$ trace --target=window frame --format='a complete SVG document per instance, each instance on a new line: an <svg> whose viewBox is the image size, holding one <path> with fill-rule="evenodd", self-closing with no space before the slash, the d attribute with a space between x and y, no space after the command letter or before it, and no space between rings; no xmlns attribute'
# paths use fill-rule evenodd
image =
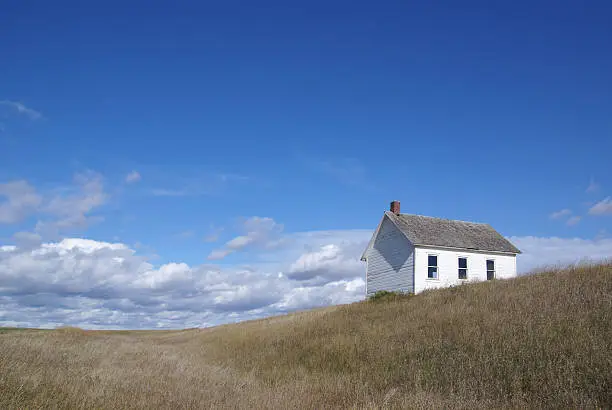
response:
<svg viewBox="0 0 612 410"><path fill-rule="evenodd" d="M469 268L469 258L468 256L458 255L457 259L458 263L457 267L458 271L458 280L468 280ZM465 268L461 268L459 264L459 259L465 259L466 263L465 265L466 267ZM465 270L465 278L461 278L460 276L461 274L461 270Z"/></svg>
<svg viewBox="0 0 612 410"><path fill-rule="evenodd" d="M439 254L437 253L429 253L428 251L427 256L427 271L426 280L433 281L439 281L440 276L439 259ZM434 277L430 277L429 274L429 268L431 267L435 267L436 269L436 276ZM429 257L431 256L435 256L436 258L436 265L429 265Z"/></svg>
<svg viewBox="0 0 612 410"><path fill-rule="evenodd" d="M485 266L486 280L492 280L496 279L496 273L497 271L496 266L496 262L495 258L486 258L485 261ZM493 270L489 270L488 268L488 264L486 264L490 261L494 262L493 263ZM493 272L493 276L492 279L489 279L488 275L490 271Z"/></svg>

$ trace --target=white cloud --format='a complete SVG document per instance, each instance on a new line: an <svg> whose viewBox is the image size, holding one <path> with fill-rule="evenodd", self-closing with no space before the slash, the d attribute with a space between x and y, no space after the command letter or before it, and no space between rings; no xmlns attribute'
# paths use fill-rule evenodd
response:
<svg viewBox="0 0 612 410"><path fill-rule="evenodd" d="M272 248L280 244L279 237L283 230L283 225L276 223L272 218L255 216L246 219L242 223L241 229L246 234L238 236L225 243L224 248L213 250L208 257L209 260L216 260L221 259L234 252L253 247L264 248Z"/></svg>
<svg viewBox="0 0 612 410"><path fill-rule="evenodd" d="M566 221L566 225L570 226L574 226L578 224L582 219L582 216L578 216L578 215L571 216L573 212L569 209L563 209L558 211L557 211L550 214L549 217L551 219L563 219L567 218Z"/></svg>
<svg viewBox="0 0 612 410"><path fill-rule="evenodd" d="M103 184L103 179L100 174L93 172L86 172L84 173L77 173L74 178L76 188L66 195L58 195L53 198L47 206L47 211L57 215L85 214L104 203L107 199L107 195L104 191Z"/></svg>
<svg viewBox="0 0 612 410"><path fill-rule="evenodd" d="M49 243L41 245L41 252L45 253L50 250L63 254L72 251L78 251L87 254L91 254L106 249L114 251L123 250L129 250L126 245L119 243L114 243L102 242L88 239L72 238L67 238L58 243Z"/></svg>
<svg viewBox="0 0 612 410"><path fill-rule="evenodd" d="M364 241L351 246L340 246L336 244L329 244L321 246L317 250L302 254L289 268L287 275L290 279L305 281L310 281L313 283L326 283L343 279L354 277L356 272L363 270L363 263L358 259L355 256L366 247L366 242Z"/></svg>
<svg viewBox="0 0 612 410"><path fill-rule="evenodd" d="M594 215L612 215L612 197L608 197L597 203L589 209L589 214Z"/></svg>
<svg viewBox="0 0 612 410"><path fill-rule="evenodd" d="M108 196L104 190L102 176L94 172L85 172L74 175L74 185L61 187L52 192L40 194L26 181L16 181L0 184L0 223L16 223L33 214L52 216L46 220L39 220L36 229L38 234L55 236L62 230L74 228L83 228L92 223L99 221L102 217L90 215L93 210L106 202Z"/></svg>
<svg viewBox="0 0 612 410"><path fill-rule="evenodd" d="M232 253L232 250L226 249L217 249L210 252L207 258L209 260L220 260Z"/></svg>
<svg viewBox="0 0 612 410"><path fill-rule="evenodd" d="M126 183L133 183L137 182L141 180L141 176L140 173L134 170L126 175L125 180Z"/></svg>
<svg viewBox="0 0 612 410"><path fill-rule="evenodd" d="M248 267L212 264L193 266L177 261L156 266L125 244L71 238L52 243L29 242L25 245L0 247L0 325L45 326L73 325L89 328L167 328L197 327L267 316L294 310L357 301L364 297L364 265L359 258L371 235L371 230L305 232L281 235L282 247L268 248L265 241L256 245L250 241L245 247L257 246L257 257ZM612 239L601 238L596 240L528 237L510 237L524 253L518 259L519 271L524 273L539 266L575 262L587 256L596 259L612 256ZM248 219L244 224L253 232L264 226L269 230L278 224L266 218ZM240 249L241 241L235 241L233 245ZM221 252L230 252L231 248L224 248Z"/></svg>
<svg viewBox="0 0 612 410"><path fill-rule="evenodd" d="M568 216L572 214L572 211L569 209L564 209L557 211L550 214L549 217L552 219L559 219Z"/></svg>
<svg viewBox="0 0 612 410"><path fill-rule="evenodd" d="M595 260L599 260L612 257L612 239L608 238L593 239L546 237L536 237L529 236L525 237L513 237L507 238L523 251L523 254L519 255L517 262L519 273L526 273L536 268L554 265L572 263L587 259Z"/></svg>
<svg viewBox="0 0 612 410"><path fill-rule="evenodd" d="M59 242L40 244L34 248L6 247L0 251L0 296L0 311L12 312L9 316L0 316L0 325L8 323L33 326L69 324L86 327L171 327L200 326L264 316L329 304L359 300L363 295L363 268L357 261L360 252L352 252L352 265L342 268L343 274L324 273L325 266L315 267L324 281L316 284L301 280L294 280L282 272L290 270L291 260L306 260L299 257L304 238L312 238L315 245L335 236L325 233L295 234L294 249L286 249L277 256L282 260L274 264L260 263L247 268L239 267L227 268L211 265L190 266L184 263L169 263L156 267L125 244L101 242L82 239L65 239ZM340 255L352 242L344 240L336 244Z"/></svg>
<svg viewBox="0 0 612 410"><path fill-rule="evenodd" d="M254 242L256 237L252 236L239 236L232 239L226 243L226 247L230 250L234 251L243 248L248 245Z"/></svg>
<svg viewBox="0 0 612 410"><path fill-rule="evenodd" d="M42 114L35 110L27 107L22 103L13 101L5 100L0 101L0 105L8 107L13 110L20 114L22 114L28 117L32 120L37 120L42 118Z"/></svg>
<svg viewBox="0 0 612 410"><path fill-rule="evenodd" d="M28 182L21 180L0 184L0 223L15 223L20 221L37 209L41 203L42 198ZM7 199L2 200L3 197Z"/></svg>
<svg viewBox="0 0 612 410"><path fill-rule="evenodd" d="M306 286L296 287L292 289L286 294L282 298L276 305L284 310L294 310L349 303L362 299L365 292L365 282L363 278L359 277L349 281L342 281L327 283L321 286Z"/></svg>
<svg viewBox="0 0 612 410"><path fill-rule="evenodd" d="M69 231L75 229L83 229L94 223L100 222L103 218L100 216L91 215L92 211L105 203L108 198L108 194L104 191L103 179L101 175L92 171L83 173L77 173L74 178L74 186L66 187L53 195L50 198L42 208L42 212L52 216L54 218L37 222L36 231L46 237L56 237L65 231Z"/></svg>

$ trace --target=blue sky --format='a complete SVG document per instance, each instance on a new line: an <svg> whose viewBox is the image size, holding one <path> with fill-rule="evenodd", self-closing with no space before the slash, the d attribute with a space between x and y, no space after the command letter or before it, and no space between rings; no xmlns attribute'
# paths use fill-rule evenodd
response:
<svg viewBox="0 0 612 410"><path fill-rule="evenodd" d="M278 298L290 288L302 308L357 298L363 269L354 258L392 199L400 200L404 212L489 223L524 248L523 269L568 258L612 255L612 53L611 5L607 2L513 2L493 5L486 1L450 2L310 2L300 5L283 2L185 2L107 2L95 5L62 1L3 4L0 16L0 230L0 245L31 253L34 247L57 246L109 258L108 252L127 252L138 260L126 267L126 275L153 268L159 277L191 278L209 268L231 275L244 267L258 278L290 273L292 264L337 259L325 281L283 285L268 305L249 304L202 319L200 311L186 319L158 319L160 326L220 322L283 311ZM5 278L4 309L29 308L28 301L39 296L40 276L83 277L81 291L42 287L60 303L90 297L89 303L111 303L84 293L102 285L62 258L50 264L28 263L29 290L10 291ZM132 317L114 325L111 319L76 321L60 315L55 319L18 319L0 314L0 322L31 325L67 321L87 326L145 326ZM238 301L246 283L223 280ZM4 272L13 279L21 274L14 261ZM212 310L229 293L213 297ZM124 311L107 306L111 318ZM113 301L132 301L129 296L115 296ZM202 290L217 286L212 278Z"/></svg>

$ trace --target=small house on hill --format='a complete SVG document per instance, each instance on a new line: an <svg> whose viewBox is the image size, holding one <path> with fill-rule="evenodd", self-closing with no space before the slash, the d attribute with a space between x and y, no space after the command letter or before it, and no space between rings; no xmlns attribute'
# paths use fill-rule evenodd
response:
<svg viewBox="0 0 612 410"><path fill-rule="evenodd" d="M479 281L515 277L517 273L516 268L516 257L521 251L488 224L468 222L400 213L400 201L392 201L389 211L385 212L361 258L366 264L366 293L368 297L381 290L406 292L415 294L427 289L445 287L472 281Z"/></svg>

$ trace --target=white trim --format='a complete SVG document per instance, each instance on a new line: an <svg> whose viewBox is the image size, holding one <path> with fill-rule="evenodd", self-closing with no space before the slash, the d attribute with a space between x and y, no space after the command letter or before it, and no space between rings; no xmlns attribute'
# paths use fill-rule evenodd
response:
<svg viewBox="0 0 612 410"><path fill-rule="evenodd" d="M415 247L426 249L436 249L445 250L460 251L474 253L480 253L497 255L506 256L517 256L518 254L511 252L491 251L493 250L477 249L461 248L446 246L430 245L418 244L414 244Z"/></svg>
<svg viewBox="0 0 612 410"><path fill-rule="evenodd" d="M416 248L413 247L412 252L413 256L412 271L412 286L413 294L416 294L416 275L417 259Z"/></svg>
<svg viewBox="0 0 612 410"><path fill-rule="evenodd" d="M367 288L368 280L368 261L366 257L365 261L366 265L365 286L365 293L367 299L368 291L368 286Z"/></svg>

